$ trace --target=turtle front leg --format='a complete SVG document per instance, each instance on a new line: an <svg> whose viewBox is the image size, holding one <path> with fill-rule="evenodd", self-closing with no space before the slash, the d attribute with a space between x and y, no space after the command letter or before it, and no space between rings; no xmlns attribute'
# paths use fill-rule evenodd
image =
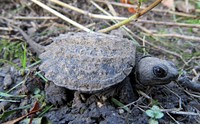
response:
<svg viewBox="0 0 200 124"><path fill-rule="evenodd" d="M48 82L45 86L45 94L46 100L47 102L52 104L56 106L59 106L64 105L64 104L67 100L67 95L66 88L61 87L57 86L52 82Z"/></svg>
<svg viewBox="0 0 200 124"><path fill-rule="evenodd" d="M131 103L132 102L138 99L138 95L134 87L134 86L131 85L130 78L128 77L126 77L121 83L116 86L110 88L101 92L95 94L100 100L104 102L109 98L114 97L118 99L125 104Z"/></svg>
<svg viewBox="0 0 200 124"><path fill-rule="evenodd" d="M137 100L138 99L138 95L134 86L131 85L130 78L128 77L126 77L120 85L121 85L119 90L118 93L119 99L122 103L123 100L123 103L127 104Z"/></svg>

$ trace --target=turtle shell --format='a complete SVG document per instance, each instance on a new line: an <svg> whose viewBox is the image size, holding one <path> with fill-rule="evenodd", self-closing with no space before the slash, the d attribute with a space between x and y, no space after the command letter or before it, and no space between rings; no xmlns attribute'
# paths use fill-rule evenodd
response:
<svg viewBox="0 0 200 124"><path fill-rule="evenodd" d="M105 89L106 89L123 81L125 78L131 71L135 64L135 45L130 40L112 35L110 35L99 33L92 33L81 32L77 33L71 33L63 34L53 39L53 43L45 47L45 52L39 56L42 61L40 68L45 73L45 77L49 80L54 82L57 86L65 87L72 90L78 90L78 91L91 93Z"/></svg>

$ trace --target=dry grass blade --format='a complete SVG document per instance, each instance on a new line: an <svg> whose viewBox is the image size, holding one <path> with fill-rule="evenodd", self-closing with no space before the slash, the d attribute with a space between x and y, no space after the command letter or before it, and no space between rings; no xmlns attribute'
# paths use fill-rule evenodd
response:
<svg viewBox="0 0 200 124"><path fill-rule="evenodd" d="M48 0L50 1L64 7L75 11L82 14L86 15L93 18L105 19L112 20L110 19L123 20L127 18L124 17L117 17L109 16L94 14L87 11L85 11L76 7L70 5L65 3L58 0Z"/></svg>
<svg viewBox="0 0 200 124"><path fill-rule="evenodd" d="M72 20L60 13L56 11L44 4L39 1L35 0L30 0L33 2L38 5L44 9L45 9L55 15L62 19L75 26L87 32L93 32L91 30L76 22Z"/></svg>
<svg viewBox="0 0 200 124"><path fill-rule="evenodd" d="M28 116L34 114L39 111L41 110L41 109L38 102L35 102L34 106L32 107L34 108L31 108L30 112L27 114L13 120L3 123L4 124L15 124Z"/></svg>
<svg viewBox="0 0 200 124"><path fill-rule="evenodd" d="M133 32L124 25L121 27L125 30L124 31L128 32L126 33L129 34L130 40L131 38L133 42L138 46L139 46L138 42L130 35L135 34ZM92 1L90 1L95 7L105 14L109 16L113 16L111 14L106 11L101 7L94 2ZM116 20L111 20L115 23L118 23L118 21Z"/></svg>
<svg viewBox="0 0 200 124"><path fill-rule="evenodd" d="M15 17L14 18L14 19L21 20L51 20L58 19L58 17L29 17L21 16L17 16Z"/></svg>
<svg viewBox="0 0 200 124"><path fill-rule="evenodd" d="M200 114L198 113L191 112L179 111L168 111L169 113L181 115L189 115L196 116L200 116ZM161 111L166 112L168 110L163 110Z"/></svg>
<svg viewBox="0 0 200 124"><path fill-rule="evenodd" d="M14 30L10 27L0 27L0 30L5 31L11 31Z"/></svg>
<svg viewBox="0 0 200 124"><path fill-rule="evenodd" d="M99 32L104 32L102 33L108 32L112 30L116 29L126 24L127 24L143 15L152 9L160 3L161 3L162 0L156 0L155 2L150 5L150 6L145 9L141 11L139 11L135 14L127 19L113 25L109 27L98 31ZM140 8L140 6L137 7Z"/></svg>
<svg viewBox="0 0 200 124"><path fill-rule="evenodd" d="M174 37L182 39L185 39L187 41L188 40L198 42L200 42L200 37L190 36L183 35L177 34L156 34L152 33L154 34L148 34L150 35L160 37Z"/></svg>
<svg viewBox="0 0 200 124"><path fill-rule="evenodd" d="M137 27L143 31L147 33L148 36L163 37L173 37L183 39L185 39L185 41L191 40L190 41L200 42L200 37L191 36L176 34L157 34L139 25L134 24L135 26L136 27Z"/></svg>
<svg viewBox="0 0 200 124"><path fill-rule="evenodd" d="M64 7L75 11L79 13L81 13L88 16L92 18L96 18L110 20L126 20L127 18L128 17L123 17L111 16L107 16L103 15L95 14L89 12L78 8L65 3L58 0L48 0L50 1ZM144 20L138 19L137 22L141 23L145 23L156 24L163 25L174 26L189 27L200 28L200 25L194 24L177 23L169 22L165 22L149 20ZM56 17L30 17L16 16L18 17L14 17L14 19L25 20L31 20L38 19L36 20L52 19L50 20L55 19L59 19ZM109 5L108 7L113 5L109 2L107 1L105 2Z"/></svg>
<svg viewBox="0 0 200 124"><path fill-rule="evenodd" d="M184 23L170 22L158 21L150 20L146 20L138 19L137 22L140 23L145 23L152 24L161 25L172 26L187 27L196 28L200 28L200 25L198 24L188 24Z"/></svg>
<svg viewBox="0 0 200 124"><path fill-rule="evenodd" d="M186 14L187 13L176 12L169 10L162 10L154 8L154 9L151 10L153 11L163 13L167 13L176 15L186 17L195 18L198 16L194 15ZM120 3L116 2L110 2L110 4L117 6L129 8L130 7L136 8L137 6L129 4ZM99 2L106 4L106 1L100 0L93 0ZM142 6L141 9L145 9L146 8Z"/></svg>
<svg viewBox="0 0 200 124"><path fill-rule="evenodd" d="M33 41L21 28L13 25L12 26L18 30L22 35L25 39L26 41L34 51L35 52L39 55L40 54L45 50L42 48L43 47Z"/></svg>
<svg viewBox="0 0 200 124"><path fill-rule="evenodd" d="M91 123L98 121L98 123L148 123L148 119L145 115L146 110L150 109L154 105L158 105L161 111L164 115L160 122L181 124L179 123L198 123L200 118L200 113L199 109L200 103L200 92L199 92L200 86L195 86L199 78L200 70L200 40L199 31L200 27L199 22L198 2L195 0L186 0L184 1L196 5L193 11L189 14L178 12L172 7L173 11L161 4L152 9L148 12L147 6L159 0L145 1L137 6L137 0L73 0L69 1L65 0L38 0L10 2L3 0L1 6L2 12L0 18L0 57L3 57L7 51L19 50L9 46L14 42L27 43L28 47L22 49L30 49L30 52L25 52L27 58L25 59L16 56L17 60L9 61L0 59L0 79L2 83L0 95L2 97L0 105L0 110L5 111L0 122L1 123L12 120L10 123L35 123L35 119L43 116L55 123L59 123L63 122L70 123L77 123L86 122ZM136 12L135 18L127 25L122 25L119 29L111 31L110 35L114 35L131 40L137 48L137 53L135 57L140 57L149 54L156 57L172 61L177 67L180 74L188 76L188 82L185 82L190 86L184 86L178 83L181 76L174 82L160 86L143 86L139 83L133 87L134 94L124 93L113 95L119 95L119 101L116 99L106 99L101 93L96 95L90 95L71 92L67 90L65 94L56 95L52 91L57 91L54 87L50 88L51 95L47 94L48 90L45 86L47 81L42 71L39 67L42 62L35 53L43 53L43 49L54 41L54 37L70 32L91 32L100 30L122 21L125 21ZM38 99L43 109L43 111L27 115L27 114L41 108L37 106L29 111L25 110L31 107L23 107L23 103L29 101L33 106L34 100L30 99ZM96 47L88 47L82 39L80 43L87 47L83 47L85 51L92 54ZM125 105L130 100L126 101L126 95L134 95L134 100L137 96L137 100ZM23 66L24 59L26 62L25 76L18 73ZM66 59L56 54L47 57L55 57L61 60L61 65ZM28 93L29 97L20 97L20 101L16 97L17 93L24 94ZM66 100L62 100L66 94L75 97ZM56 100L55 107L46 104L47 102L51 103L52 100ZM78 44L74 44L77 52L82 51ZM70 57L70 68L76 64ZM105 64L110 62L105 61L99 69L103 69ZM19 105L19 108L13 110L12 105ZM51 67L52 70L61 71L60 69ZM52 51L59 50L59 46L54 49L53 46ZM105 55L109 54L110 50L104 51ZM117 66L122 62L114 61ZM124 90L133 90L130 88L124 87ZM107 49L112 47L105 43ZM177 7L177 3L173 3L173 7ZM12 85L6 86L10 83L10 79L12 80ZM124 51L124 47L127 45L119 47ZM20 121L24 116L26 121ZM83 72L75 71L79 75ZM194 85L196 90L190 88ZM15 95L14 99L9 93ZM137 18L143 14L143 18ZM121 54L116 51L120 58ZM5 77L9 74L11 78ZM46 97L47 95L56 97ZM94 74L95 78L99 75ZM63 111L66 113L62 116ZM60 104L60 99L63 103ZM73 118L70 117L73 113Z"/></svg>

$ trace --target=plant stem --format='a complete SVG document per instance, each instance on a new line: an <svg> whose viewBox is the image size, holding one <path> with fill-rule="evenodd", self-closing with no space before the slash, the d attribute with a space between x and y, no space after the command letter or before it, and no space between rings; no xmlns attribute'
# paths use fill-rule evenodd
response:
<svg viewBox="0 0 200 124"><path fill-rule="evenodd" d="M127 19L113 25L109 27L98 31L99 32L105 33L118 28L124 25L129 23L133 20L138 18L146 13L152 9L159 4L162 0L156 0L155 2L151 4L151 5L140 12L138 12Z"/></svg>

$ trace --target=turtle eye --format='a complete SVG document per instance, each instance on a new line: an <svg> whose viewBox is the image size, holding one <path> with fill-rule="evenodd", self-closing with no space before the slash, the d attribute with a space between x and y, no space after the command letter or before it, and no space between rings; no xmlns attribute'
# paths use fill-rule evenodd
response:
<svg viewBox="0 0 200 124"><path fill-rule="evenodd" d="M162 78L166 76L167 74L166 70L159 66L154 66L153 68L153 72L157 77Z"/></svg>

